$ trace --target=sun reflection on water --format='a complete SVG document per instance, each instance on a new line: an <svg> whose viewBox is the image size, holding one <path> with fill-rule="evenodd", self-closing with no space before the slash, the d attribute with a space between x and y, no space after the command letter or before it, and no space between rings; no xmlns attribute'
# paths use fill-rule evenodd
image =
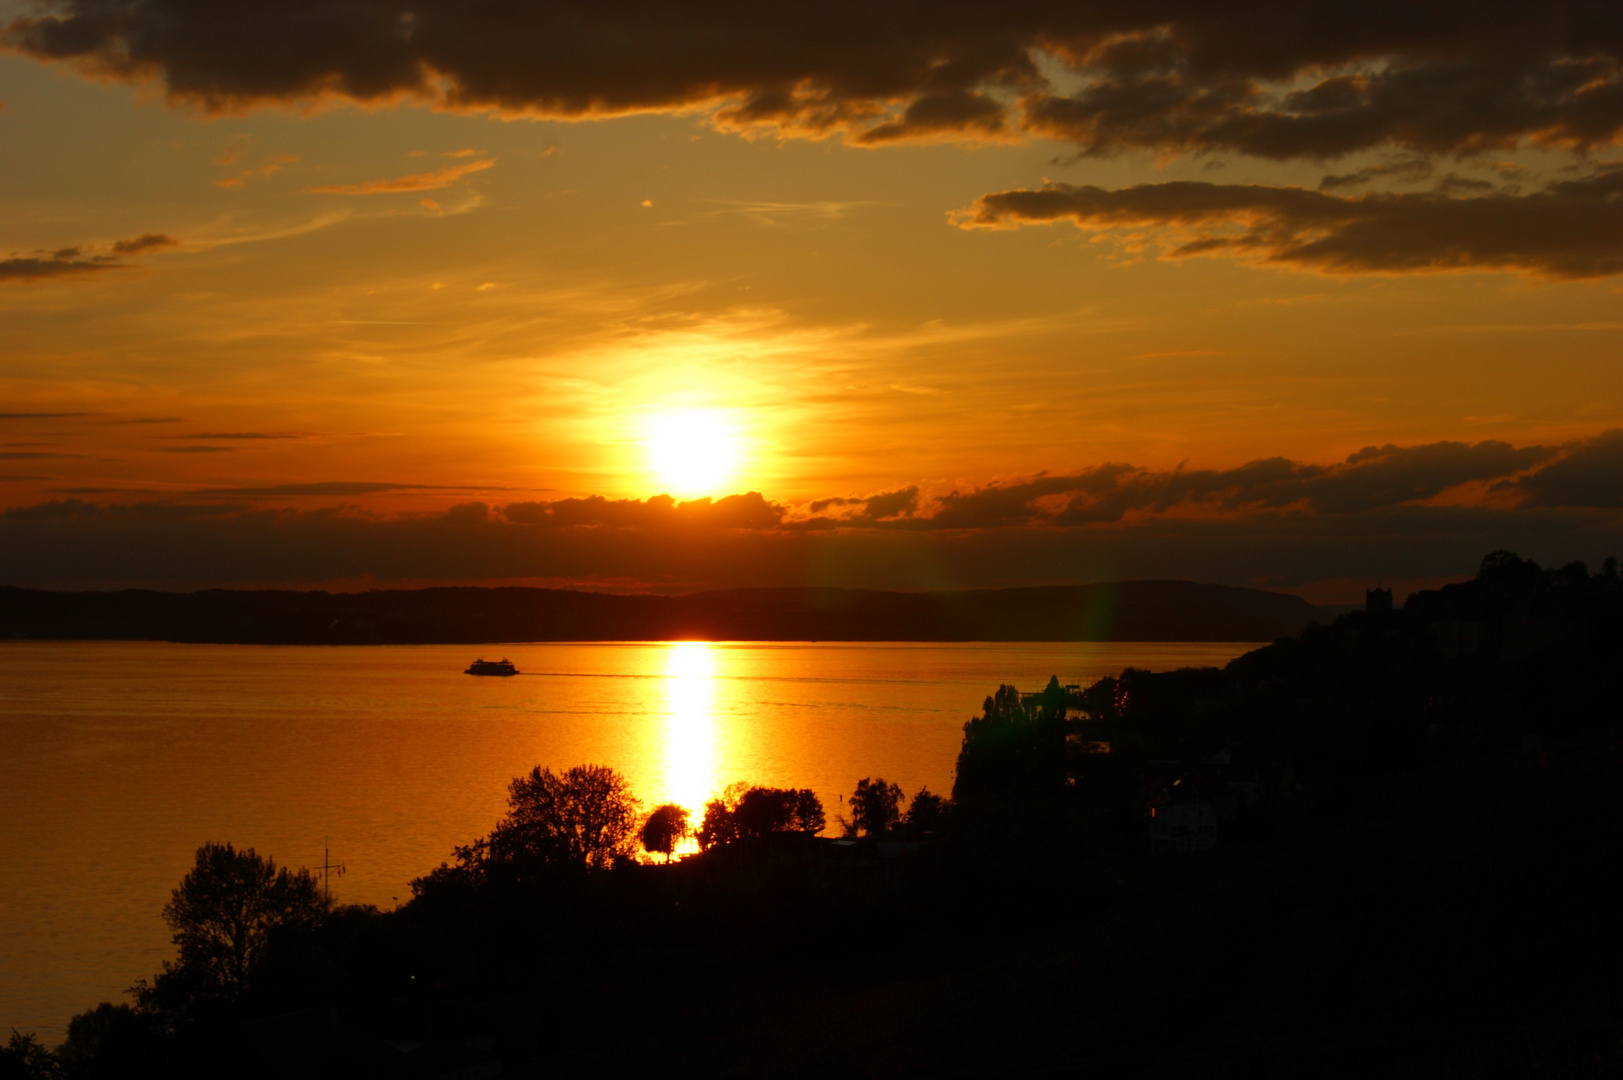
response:
<svg viewBox="0 0 1623 1080"><path fill-rule="evenodd" d="M667 647L665 662L665 710L663 799L684 806L692 813L695 828L705 803L718 788L717 764L716 679L716 650L707 642L673 642Z"/></svg>

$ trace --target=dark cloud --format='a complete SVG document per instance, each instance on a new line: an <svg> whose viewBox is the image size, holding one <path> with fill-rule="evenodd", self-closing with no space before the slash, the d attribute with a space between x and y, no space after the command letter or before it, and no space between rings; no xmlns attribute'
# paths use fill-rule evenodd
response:
<svg viewBox="0 0 1623 1080"><path fill-rule="evenodd" d="M206 445L194 445L192 446L163 446L155 448L160 452L182 454L225 453L236 451L235 447L210 446Z"/></svg>
<svg viewBox="0 0 1623 1080"><path fill-rule="evenodd" d="M109 253L101 253L79 246L12 256L0 260L0 281L26 281L81 276L130 266L121 259L126 256L140 254L174 245L179 242L163 234L145 234L132 239L116 241L110 246Z"/></svg>
<svg viewBox="0 0 1623 1080"><path fill-rule="evenodd" d="M770 529L782 524L785 508L768 501L757 492L715 499L705 498L679 502L667 495L654 496L646 500L609 500L599 496L546 501L512 503L502 509L506 521L521 525L558 528L571 527L598 527L644 529L694 528L715 529Z"/></svg>
<svg viewBox="0 0 1623 1080"><path fill-rule="evenodd" d="M571 117L712 106L720 125L772 124L787 132L847 131L859 143L957 134L979 139L1016 129L1071 140L1090 153L1130 148L1320 158L1386 145L1433 153L1472 152L1527 140L1579 148L1607 143L1623 124L1623 28L1612 4L1588 0L1531 4L1502 0L1405 4L1387 0L1248 0L1219 4L1184 0L1018 0L994 5L960 0L871 3L680 5L650 1L523 4L445 0L308 0L294 5L232 0L45 0L40 16L15 20L3 31L6 45L40 59L68 61L95 75L159 82L171 99L218 111L330 95L371 103L410 95L449 108L504 110ZM1043 75L1067 67L1063 90Z"/></svg>
<svg viewBox="0 0 1623 1080"><path fill-rule="evenodd" d="M1377 34L1363 35L1349 20L1347 42L1340 48L1320 37L1293 48L1277 34L1311 19L1307 32L1322 34L1333 16L1353 14L1351 4L1300 4L1297 18L1278 10L1274 27L1258 27L1242 15L1238 22L1260 37L1250 44L1217 31L1196 40L1174 27L1158 52L1137 47L1142 39L1104 46L1094 54L1097 76L1073 96L1036 95L1026 102L1026 129L1081 144L1090 153L1139 148L1196 152L1235 152L1270 159L1324 159L1385 145L1432 153L1467 153L1506 148L1527 140L1579 148L1610 142L1623 122L1617 21L1601 14L1598 5L1568 4L1506 20L1534 37L1515 43L1459 12L1456 30L1441 33L1416 11L1403 27L1382 19L1379 5L1370 9ZM1265 70L1270 62L1291 64L1290 76L1317 78L1310 87L1294 88ZM1512 5L1492 4L1477 18L1499 19ZM1213 22L1229 16L1230 5L1208 5ZM1576 23L1599 31L1587 41L1575 35Z"/></svg>
<svg viewBox="0 0 1623 1080"><path fill-rule="evenodd" d="M993 138L1011 135L1002 101L985 94L962 89L952 89L924 94L914 99L894 118L863 130L853 141L863 145L877 145L890 142L945 136L962 139L970 137Z"/></svg>
<svg viewBox="0 0 1623 1080"><path fill-rule="evenodd" d="M1491 481L1555 459L1561 450L1537 446L1520 448L1492 440L1475 444L1444 442L1409 448L1390 446L1364 448L1338 465L1320 466L1276 458L1257 460L1229 470L1151 470L1112 463L1071 475L1041 476L1021 483L991 486L942 498L936 512L923 522L931 528L978 528L1045 525L1072 526L1138 521L1169 514L1215 517L1286 513L1329 515L1357 514L1422 502L1470 481Z"/></svg>
<svg viewBox="0 0 1623 1080"><path fill-rule="evenodd" d="M1478 178L1464 177L1451 173L1439 179L1432 190L1446 195L1469 194L1480 194L1494 190L1496 186L1493 182Z"/></svg>
<svg viewBox="0 0 1623 1080"><path fill-rule="evenodd" d="M80 412L0 412L0 420L54 419L86 416L92 414Z"/></svg>
<svg viewBox="0 0 1623 1080"><path fill-rule="evenodd" d="M974 587L1147 577L1286 586L1365 575L1400 580L1469 572L1484 552L1507 547L1544 562L1593 561L1623 549L1623 430L1561 445L1518 447L1500 442L1370 446L1328 466L1270 457L1229 469L1149 469L1120 463L988 486L925 502L914 487L867 497L818 499L804 519L755 492L714 500L572 498L496 505L472 500L435 513L380 515L350 509L274 510L251 506L249 498L445 490L401 484L347 482L215 490L215 500L104 505L69 499L0 511L0 584L77 586L144 583L178 585L312 583L369 578L381 582L532 580L680 588L810 584L881 588Z"/></svg>
<svg viewBox="0 0 1623 1080"><path fill-rule="evenodd" d="M113 253L117 255L135 255L178 245L179 241L165 234L157 233L147 233L135 238L115 242L112 246Z"/></svg>
<svg viewBox="0 0 1623 1080"><path fill-rule="evenodd" d="M1183 182L1140 185L1118 190L1061 184L984 195L956 218L963 227L1008 227L1065 220L1089 231L1156 228L1167 233L1173 257L1219 253L1259 262L1336 274L1508 269L1554 278L1591 278L1623 273L1623 168L1613 166L1529 194L1452 198L1433 193L1369 194L1353 199L1299 188Z"/></svg>
<svg viewBox="0 0 1623 1080"><path fill-rule="evenodd" d="M72 458L82 456L74 454L54 452L24 451L6 451L0 453L0 460L34 460Z"/></svg>
<svg viewBox="0 0 1623 1080"><path fill-rule="evenodd" d="M1623 512L1551 508L1515 510L1404 505L1354 514L1277 514L1226 519L1161 517L1145 522L1075 528L1021 527L920 531L881 529L538 528L472 504L445 514L384 517L334 510L262 510L239 506L162 504L103 505L67 500L0 512L0 583L46 587L289 585L367 581L389 583L526 581L682 590L734 586L823 585L863 588L950 588L1155 578L1286 587L1333 578L1409 579L1471 573L1485 552L1504 547L1551 565L1581 558L1594 563L1623 549Z"/></svg>
<svg viewBox="0 0 1623 1080"><path fill-rule="evenodd" d="M108 256L82 256L76 247L48 254L12 257L0 260L0 281L29 281L89 274L116 268L125 265Z"/></svg>
<svg viewBox="0 0 1623 1080"><path fill-rule="evenodd" d="M1411 157L1400 160L1366 167L1348 174L1327 174L1320 180L1319 189L1326 191L1366 185L1376 180L1389 177L1402 182L1416 183L1430 179L1435 167L1426 157Z"/></svg>
<svg viewBox="0 0 1623 1080"><path fill-rule="evenodd" d="M816 500L810 503L808 508L813 518L794 523L801 528L829 528L845 526L877 524L911 519L917 512L920 502L920 489L915 485L906 488L861 498L836 497ZM831 508L844 511L833 516L824 516Z"/></svg>
<svg viewBox="0 0 1623 1080"><path fill-rule="evenodd" d="M1518 493L1527 507L1623 508L1623 430L1614 430L1574 445L1558 460L1529 475L1497 484L1495 490Z"/></svg>

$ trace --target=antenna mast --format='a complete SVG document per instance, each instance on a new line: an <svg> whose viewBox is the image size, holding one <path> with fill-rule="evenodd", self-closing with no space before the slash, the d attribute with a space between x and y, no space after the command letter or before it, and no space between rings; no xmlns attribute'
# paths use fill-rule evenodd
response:
<svg viewBox="0 0 1623 1080"><path fill-rule="evenodd" d="M324 904L330 907L330 876L334 873L341 878L345 872L345 867L340 864L332 864L330 860L330 837L324 837L324 859L322 864L316 868L322 872L323 878L323 892Z"/></svg>

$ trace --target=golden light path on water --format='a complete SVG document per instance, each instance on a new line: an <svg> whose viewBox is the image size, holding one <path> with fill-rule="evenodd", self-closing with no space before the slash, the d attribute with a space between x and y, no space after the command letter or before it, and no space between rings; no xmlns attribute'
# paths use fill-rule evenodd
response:
<svg viewBox="0 0 1623 1080"><path fill-rule="evenodd" d="M718 766L718 736L715 712L717 693L716 677L717 653L708 642L676 642L665 650L665 711L663 737L663 791L660 799L687 807L697 825L706 801L720 789Z"/></svg>

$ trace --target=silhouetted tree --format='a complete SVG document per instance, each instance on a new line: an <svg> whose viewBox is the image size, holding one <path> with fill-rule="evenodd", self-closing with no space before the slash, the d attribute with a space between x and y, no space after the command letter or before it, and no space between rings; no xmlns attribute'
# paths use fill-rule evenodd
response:
<svg viewBox="0 0 1623 1080"><path fill-rule="evenodd" d="M811 789L795 789L794 794L794 803L790 826L794 830L814 835L821 832L826 826L826 818L823 806L817 795Z"/></svg>
<svg viewBox="0 0 1623 1080"><path fill-rule="evenodd" d="M103 1002L94 1008L73 1017L69 1022L66 1039L56 1052L72 1080L112 1080L144 1075L155 1070L162 1053L162 1034L153 1015L136 1011L128 1005Z"/></svg>
<svg viewBox="0 0 1623 1080"><path fill-rule="evenodd" d="M722 798L713 798L707 802L704 816L696 835L697 840L702 850L707 851L735 840L738 836L737 824L731 809Z"/></svg>
<svg viewBox="0 0 1623 1080"><path fill-rule="evenodd" d="M691 833L688 810L676 804L664 804L657 807L650 813L641 830L641 842L645 851L664 854L668 863L677 844Z"/></svg>
<svg viewBox="0 0 1623 1080"><path fill-rule="evenodd" d="M943 824L947 802L940 796L932 793L926 788L922 788L912 799L903 820L907 828L913 832L923 834L937 831Z"/></svg>
<svg viewBox="0 0 1623 1080"><path fill-rule="evenodd" d="M792 807L779 790L762 787L752 787L742 794L733 808L733 816L740 838L757 838L774 832L787 830Z"/></svg>
<svg viewBox="0 0 1623 1080"><path fill-rule="evenodd" d="M858 782L855 792L847 800L852 812L851 820L841 820L847 836L878 836L892 831L900 821L903 792L899 785L887 782L880 778L866 778Z"/></svg>
<svg viewBox="0 0 1623 1080"><path fill-rule="evenodd" d="M731 785L722 797L709 801L698 835L700 846L705 850L739 839L756 838L779 832L818 833L826 826L826 817L820 800L811 789L782 789L741 784Z"/></svg>
<svg viewBox="0 0 1623 1080"><path fill-rule="evenodd" d="M760 837L771 833L791 831L813 833L820 831L826 822L821 802L810 789L782 789L763 787L752 787L741 795L732 812L740 837Z"/></svg>
<svg viewBox="0 0 1623 1080"><path fill-rule="evenodd" d="M965 723L963 741L957 763L952 797L955 804L975 803L986 798L1026 798L1055 790L1065 783L1067 696L1054 677L1039 695L1023 696L1014 686L1002 686L984 702L983 714ZM1119 712L1125 705L1125 699L1109 706ZM1094 693L1091 700L1098 702L1102 694Z"/></svg>
<svg viewBox="0 0 1623 1080"><path fill-rule="evenodd" d="M535 863L599 870L609 867L616 855L631 855L639 829L640 805L623 776L608 766L582 765L557 774L539 767L509 783L509 811L479 849L458 849L459 858L485 858L500 863Z"/></svg>
<svg viewBox="0 0 1623 1080"><path fill-rule="evenodd" d="M33 1034L24 1035L13 1029L7 1042L0 1050L0 1080L55 1080L65 1075L60 1062Z"/></svg>
<svg viewBox="0 0 1623 1080"><path fill-rule="evenodd" d="M307 870L289 871L249 848L239 851L230 844L206 843L197 850L194 865L177 886L162 913L180 953L174 962L165 962L163 970L150 984L143 981L133 988L139 1004L173 1022L186 1019L197 1007L234 1001L248 985L273 932L291 928L309 929L319 924L328 908L314 877Z"/></svg>

